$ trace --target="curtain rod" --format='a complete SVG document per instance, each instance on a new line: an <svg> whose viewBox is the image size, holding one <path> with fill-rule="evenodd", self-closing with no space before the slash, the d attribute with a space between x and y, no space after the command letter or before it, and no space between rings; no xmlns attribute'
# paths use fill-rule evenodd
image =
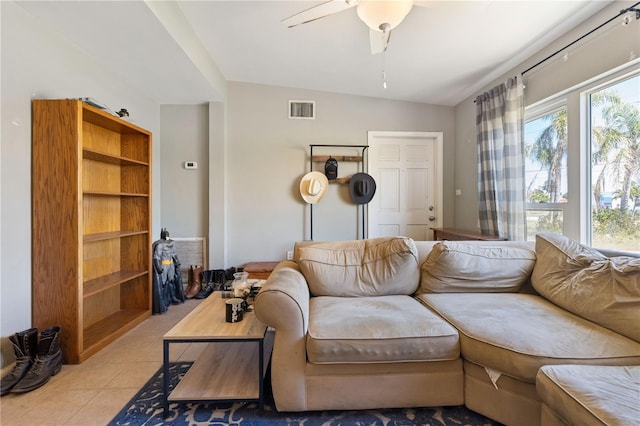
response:
<svg viewBox="0 0 640 426"><path fill-rule="evenodd" d="M521 73L523 75L537 67L573 45L608 24L622 15L629 12L636 11L636 19L640 19L640 9L636 9L636 6L640 5L640 1L634 4L630 7L622 10L616 15L606 21L577 39L548 56L534 65L528 68Z"/></svg>
<svg viewBox="0 0 640 426"><path fill-rule="evenodd" d="M521 72L521 75L523 75L539 66L555 56L573 45L611 22L626 13L631 12L636 12L636 20L640 19L640 9L635 8L640 4L640 0L628 8L621 10L619 13L577 39L558 50L532 66ZM472 102L476 103L476 99Z"/></svg>

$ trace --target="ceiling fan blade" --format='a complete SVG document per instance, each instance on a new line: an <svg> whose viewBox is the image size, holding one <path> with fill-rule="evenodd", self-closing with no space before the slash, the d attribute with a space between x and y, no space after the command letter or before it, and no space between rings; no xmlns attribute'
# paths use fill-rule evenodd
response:
<svg viewBox="0 0 640 426"><path fill-rule="evenodd" d="M370 29L370 42L371 54L373 55L385 52L387 49L390 38L391 30L388 30L383 32Z"/></svg>
<svg viewBox="0 0 640 426"><path fill-rule="evenodd" d="M299 25L307 23L348 9L357 5L360 0L330 0L291 16L281 21L285 25L290 28Z"/></svg>

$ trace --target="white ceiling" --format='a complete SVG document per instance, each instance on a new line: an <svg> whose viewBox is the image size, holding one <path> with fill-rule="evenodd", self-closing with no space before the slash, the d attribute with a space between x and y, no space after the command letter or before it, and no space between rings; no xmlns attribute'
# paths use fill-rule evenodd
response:
<svg viewBox="0 0 640 426"><path fill-rule="evenodd" d="M323 1L172 1L161 4L151 1L95 1L91 2L33 1L17 3L23 8L151 98L162 104L188 104L220 99L221 93L216 86L215 73L220 71L226 80L264 84L445 105L455 105L515 66L570 29L607 5L610 1L463 1L433 2L431 7L414 7L406 18L392 33L389 48L385 55L372 56L369 51L369 30L357 16L355 8L303 25L288 29L279 21ZM154 11L160 6L170 6L170 16L158 17ZM388 89L381 87L383 65L387 75Z"/></svg>

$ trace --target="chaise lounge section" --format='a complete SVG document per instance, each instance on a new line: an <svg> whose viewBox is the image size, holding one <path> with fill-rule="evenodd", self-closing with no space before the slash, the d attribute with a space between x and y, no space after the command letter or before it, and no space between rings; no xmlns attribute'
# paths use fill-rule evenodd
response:
<svg viewBox="0 0 640 426"><path fill-rule="evenodd" d="M578 425L638 425L638 414L640 398L640 366L604 366L582 365L549 365L541 367L537 376L537 389L542 402L541 423L547 426Z"/></svg>
<svg viewBox="0 0 640 426"><path fill-rule="evenodd" d="M272 365L272 387L277 410L294 411L452 405L463 405L502 423L517 425L540 425L542 406L535 379L541 367L569 364L627 366L640 365L640 345L636 324L640 323L640 258L609 257L555 234L541 234L535 244L523 242L418 242L402 237L336 242L295 244L295 261L280 262L256 298L255 309L259 319L276 329Z"/></svg>

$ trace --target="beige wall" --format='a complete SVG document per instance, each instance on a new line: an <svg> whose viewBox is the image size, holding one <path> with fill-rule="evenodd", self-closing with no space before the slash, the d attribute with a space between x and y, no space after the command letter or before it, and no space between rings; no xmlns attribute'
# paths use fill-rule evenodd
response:
<svg viewBox="0 0 640 426"><path fill-rule="evenodd" d="M160 226L167 229L172 237L204 237L208 236L209 162L209 108L207 103L203 105L163 105L160 111L161 131L163 142L161 149L161 183L162 199L161 203L162 219ZM183 164L187 161L197 161L197 169L186 169Z"/></svg>
<svg viewBox="0 0 640 426"><path fill-rule="evenodd" d="M436 131L444 133L444 164L453 164L454 121L452 107L438 106L287 88L230 82L228 86L227 119L227 234L228 266L259 260L281 260L296 241L308 238L308 208L299 195L299 180L309 169L309 144L325 144L367 145L367 131L374 130ZM314 240L342 238L355 238L357 221L355 206L344 195L346 188L331 184L330 190L314 212ZM313 100L316 104L317 119L313 120L289 120L287 113L289 100ZM453 224L453 167L446 167L444 179L444 201L445 223ZM354 172L347 164L339 164L340 176Z"/></svg>
<svg viewBox="0 0 640 426"><path fill-rule="evenodd" d="M524 78L525 86L525 104L530 105L587 81L640 57L640 21L635 20L628 26L621 26L620 18L568 49L568 60L564 61L561 54L526 74ZM455 196L455 226L461 229L476 230L478 225L477 210L477 178L476 113L474 101L476 94L457 105L455 111L455 187L462 190L462 196ZM613 3L554 42L486 87L478 91L479 94L516 75L605 22L623 9L630 7L635 2L626 1Z"/></svg>
<svg viewBox="0 0 640 426"><path fill-rule="evenodd" d="M209 267L214 268L240 266L249 261L283 259L295 241L309 238L309 207L299 196L299 180L309 169L309 144L366 145L368 130L438 131L444 133L444 162L450 164L453 160L453 107L446 107L234 82L229 82L227 104L215 103L200 106L166 105L161 107L162 139L162 227L167 227L173 236L209 236ZM357 224L361 217L355 205L351 203L346 185L331 185L322 203L314 206L314 240L357 238ZM287 114L289 99L316 101L316 120L289 120ZM453 225L453 167L445 170L444 206L445 224ZM318 150L316 154L357 155L361 149L330 149L325 152ZM339 176L347 176L358 171L355 164L340 163ZM200 157L198 171L185 170L182 162ZM318 170L324 165L316 164Z"/></svg>

